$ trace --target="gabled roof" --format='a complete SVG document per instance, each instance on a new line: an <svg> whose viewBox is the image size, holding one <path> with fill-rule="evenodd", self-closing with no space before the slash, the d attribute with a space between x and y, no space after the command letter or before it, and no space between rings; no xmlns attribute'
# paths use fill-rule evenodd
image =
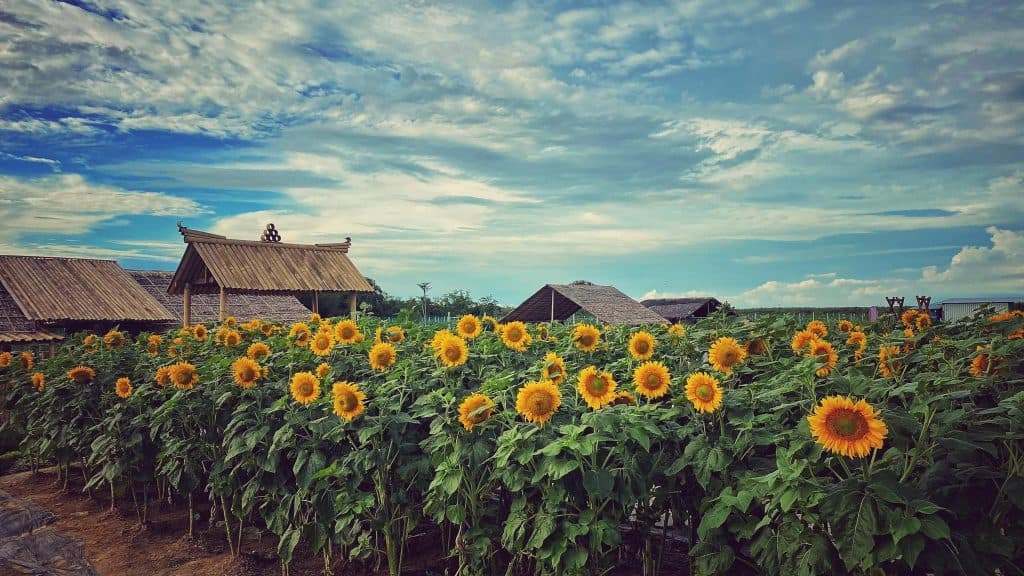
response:
<svg viewBox="0 0 1024 576"><path fill-rule="evenodd" d="M240 294L230 293L226 295L227 313L242 321L253 319L269 320L288 323L307 320L311 312L295 296L272 294ZM156 299L177 316L177 323L181 321L180 313L183 309L183 296L167 293L173 275L170 271L128 270L129 274ZM191 300L191 322L219 322L219 296L211 294L195 294Z"/></svg>
<svg viewBox="0 0 1024 576"><path fill-rule="evenodd" d="M3 286L0 284L0 343L33 342L44 342L62 340L62 336L41 329L38 323L26 317Z"/></svg>
<svg viewBox="0 0 1024 576"><path fill-rule="evenodd" d="M228 239L222 236L178 226L188 246L168 288L170 294L182 294L186 283L191 283L193 293L217 293L221 287L235 293L267 293L292 294L319 291L354 292L372 292L373 289L347 256L350 243L305 245L275 242Z"/></svg>
<svg viewBox="0 0 1024 576"><path fill-rule="evenodd" d="M588 284L556 285L549 285L544 286L502 319L502 322L516 321L533 322L543 322L551 319L563 321L582 309L604 323L632 325L657 324L664 322L663 318L650 310L612 286Z"/></svg>
<svg viewBox="0 0 1024 576"><path fill-rule="evenodd" d="M27 320L50 322L69 321L164 321L174 319L173 315L143 289L115 261L82 259L22 256L0 256L0 282Z"/></svg>
<svg viewBox="0 0 1024 576"><path fill-rule="evenodd" d="M700 297L698 298L676 298L648 299L641 301L641 304L658 314L667 319L680 319L690 317L708 304L711 313L721 306L721 302L712 297Z"/></svg>
<svg viewBox="0 0 1024 576"><path fill-rule="evenodd" d="M1001 297L963 298L954 298L943 300L940 304L973 304L996 303L1007 303L1024 302L1024 296L1010 297L1003 296Z"/></svg>

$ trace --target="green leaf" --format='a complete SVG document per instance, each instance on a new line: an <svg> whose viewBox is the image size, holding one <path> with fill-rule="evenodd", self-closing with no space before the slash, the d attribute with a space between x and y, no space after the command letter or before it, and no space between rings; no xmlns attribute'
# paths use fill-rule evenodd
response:
<svg viewBox="0 0 1024 576"><path fill-rule="evenodd" d="M465 521L467 513L464 506L456 504L447 506L446 511L446 518L452 523L456 525L460 525Z"/></svg>
<svg viewBox="0 0 1024 576"><path fill-rule="evenodd" d="M534 531L532 536L526 546L527 549L537 549L541 548L545 540L554 532L555 526L555 521L553 516L545 513L538 513L534 522Z"/></svg>
<svg viewBox="0 0 1024 576"><path fill-rule="evenodd" d="M697 530L698 535L702 540L706 538L709 532L722 526L729 517L731 510L731 506L723 502L719 502L706 513L702 517Z"/></svg>
<svg viewBox="0 0 1024 576"><path fill-rule="evenodd" d="M278 554L284 564L289 564L292 558L293 553L299 542L301 533L299 529L290 526L281 537L278 548Z"/></svg>
<svg viewBox="0 0 1024 576"><path fill-rule="evenodd" d="M614 486L614 479L611 473L603 468L596 470L588 470L583 475L583 484L591 499L598 501L607 498L611 493Z"/></svg>
<svg viewBox="0 0 1024 576"><path fill-rule="evenodd" d="M932 540L951 539L950 530L946 522L939 516L933 515L920 518L920 531Z"/></svg>
<svg viewBox="0 0 1024 576"><path fill-rule="evenodd" d="M788 490L781 495L780 502L781 507L784 512L789 512L793 504L797 498L799 494L796 490Z"/></svg>
<svg viewBox="0 0 1024 576"><path fill-rule="evenodd" d="M891 529L893 538L896 543L907 536L917 533L921 528L921 522L917 518L910 516L912 517L903 517L899 519Z"/></svg>

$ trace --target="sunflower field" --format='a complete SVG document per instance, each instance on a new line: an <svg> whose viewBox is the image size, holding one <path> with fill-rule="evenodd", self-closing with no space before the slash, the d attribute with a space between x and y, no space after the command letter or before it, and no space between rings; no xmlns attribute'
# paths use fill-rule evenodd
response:
<svg viewBox="0 0 1024 576"><path fill-rule="evenodd" d="M1024 574L1024 314L985 314L950 325L910 312L871 325L798 323L790 316L767 316L754 321L718 316L692 326L499 325L491 318L463 317L451 332L365 320L318 319L285 327L255 320L128 337L120 332L69 337L56 357L37 362L29 355L0 354L0 405L8 414L5 425L23 434L21 449L37 465L58 465L63 477L85 475L87 489L132 502L142 522L156 500L188 506L189 532L203 515L236 554L247 528L275 535L283 572L297 555L322 557L327 573L355 564L401 574L416 541L438 544L448 553L440 570L463 575L602 574ZM686 566L665 566L671 546L689 551Z"/></svg>

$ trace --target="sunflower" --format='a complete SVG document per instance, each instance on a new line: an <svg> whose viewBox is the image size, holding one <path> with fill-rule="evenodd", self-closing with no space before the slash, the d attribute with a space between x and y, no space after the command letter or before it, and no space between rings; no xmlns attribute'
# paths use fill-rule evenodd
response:
<svg viewBox="0 0 1024 576"><path fill-rule="evenodd" d="M635 387L638 393L646 397L654 399L663 396L668 392L671 378L668 368L662 362L645 362L637 367L634 371L633 379Z"/></svg>
<svg viewBox="0 0 1024 576"><path fill-rule="evenodd" d="M9 352L2 352L0 355L0 367L9 367L13 360L13 355Z"/></svg>
<svg viewBox="0 0 1024 576"><path fill-rule="evenodd" d="M459 405L459 421L467 431L471 431L475 425L480 424L487 420L493 414L495 404L489 397L483 394L477 393L469 396Z"/></svg>
<svg viewBox="0 0 1024 576"><path fill-rule="evenodd" d="M357 384L345 381L332 383L332 401L334 414L350 422L365 411L364 401L366 396L364 392L359 389Z"/></svg>
<svg viewBox="0 0 1024 576"><path fill-rule="evenodd" d="M747 355L746 351L734 338L728 337L719 337L709 350L709 360L714 369L725 374L729 374L734 366L741 364L745 359Z"/></svg>
<svg viewBox="0 0 1024 576"><path fill-rule="evenodd" d="M378 326L375 331L374 339L374 343L379 343L383 341L383 332L384 330L382 326Z"/></svg>
<svg viewBox="0 0 1024 576"><path fill-rule="evenodd" d="M685 392L687 398L698 412L707 413L713 413L722 405L723 393L718 380L710 374L705 372L698 372L688 376L686 381Z"/></svg>
<svg viewBox="0 0 1024 576"><path fill-rule="evenodd" d="M233 348L237 346L242 343L242 338L241 334L237 331L233 330L229 330L225 335L223 341L223 345L228 348Z"/></svg>
<svg viewBox="0 0 1024 576"><path fill-rule="evenodd" d="M656 344L654 337L648 331L641 331L634 334L630 339L628 347L630 355L637 360L645 361L650 359L653 355Z"/></svg>
<svg viewBox="0 0 1024 576"><path fill-rule="evenodd" d="M844 333L848 333L852 331L854 326L852 322L844 319L839 321L837 326L839 331Z"/></svg>
<svg viewBox="0 0 1024 576"><path fill-rule="evenodd" d="M199 381L199 376L196 371L195 366L189 363L180 362L170 367L170 379L176 388L183 390L188 390L193 388Z"/></svg>
<svg viewBox="0 0 1024 576"><path fill-rule="evenodd" d="M289 338L295 346L303 347L307 345L312 335L310 328L305 322L297 322L291 326L289 333Z"/></svg>
<svg viewBox="0 0 1024 576"><path fill-rule="evenodd" d="M438 349L438 356L446 368L453 368L465 364L468 358L468 348L464 339L458 336L450 335L443 340Z"/></svg>
<svg viewBox="0 0 1024 576"><path fill-rule="evenodd" d="M879 369L884 378L891 378L900 370L901 364L897 359L900 354L900 350L898 346L880 346L878 357L879 363Z"/></svg>
<svg viewBox="0 0 1024 576"><path fill-rule="evenodd" d="M223 323L225 326L232 327L232 328L236 326L237 322L237 318L232 315L228 315L225 319Z"/></svg>
<svg viewBox="0 0 1024 576"><path fill-rule="evenodd" d="M26 371L31 371L34 366L34 359L33 354L29 351L23 351L20 355L20 361L22 368Z"/></svg>
<svg viewBox="0 0 1024 576"><path fill-rule="evenodd" d="M31 383L36 389L40 393L44 392L45 388L45 375L41 372L34 372L30 378Z"/></svg>
<svg viewBox="0 0 1024 576"><path fill-rule="evenodd" d="M551 380L554 384L559 385L565 380L565 364L563 359L553 352L548 352L544 359L544 365L541 370L541 377L545 380Z"/></svg>
<svg viewBox="0 0 1024 576"><path fill-rule="evenodd" d="M261 332L266 336L270 336L277 330L277 326L272 323L268 323L264 324L260 327Z"/></svg>
<svg viewBox="0 0 1024 576"><path fill-rule="evenodd" d="M822 377L826 376L835 368L838 358L837 354L830 343L824 340L816 339L811 342L808 356L815 357L821 366L815 372L817 376Z"/></svg>
<svg viewBox="0 0 1024 576"><path fill-rule="evenodd" d="M613 405L636 405L636 399L633 394L627 391L621 391L616 393L610 404Z"/></svg>
<svg viewBox="0 0 1024 576"><path fill-rule="evenodd" d="M767 353L767 344L764 338L758 338L744 343L744 348L748 355L754 356L755 355L763 355Z"/></svg>
<svg viewBox="0 0 1024 576"><path fill-rule="evenodd" d="M321 379L324 379L326 376L332 369L331 365L325 362L318 365L315 371L316 376Z"/></svg>
<svg viewBox="0 0 1024 576"><path fill-rule="evenodd" d="M290 384L291 393L295 401L303 405L307 405L317 399L321 395L320 381L312 372L298 372L293 375Z"/></svg>
<svg viewBox="0 0 1024 576"><path fill-rule="evenodd" d="M95 348L96 344L97 336L93 334L87 334L83 339L83 346L87 352L92 352Z"/></svg>
<svg viewBox="0 0 1024 576"><path fill-rule="evenodd" d="M254 318L249 321L242 324L240 326L243 330L250 331L260 331L262 324L260 320Z"/></svg>
<svg viewBox="0 0 1024 576"><path fill-rule="evenodd" d="M370 350L368 355L370 364L373 370L386 371L396 362L397 354L393 346L389 343L385 342L381 342L374 345Z"/></svg>
<svg viewBox="0 0 1024 576"><path fill-rule="evenodd" d="M320 314L314 312L309 315L309 322L312 323L317 323L321 322L322 318Z"/></svg>
<svg viewBox="0 0 1024 576"><path fill-rule="evenodd" d="M474 314L466 314L459 319L456 325L457 334L467 340L472 340L479 336L482 332L482 325L479 319Z"/></svg>
<svg viewBox="0 0 1024 576"><path fill-rule="evenodd" d="M231 370L234 381L244 389L250 389L254 387L262 375L261 367L256 361L248 357L240 357L231 364Z"/></svg>
<svg viewBox="0 0 1024 576"><path fill-rule="evenodd" d="M109 349L117 349L123 347L125 343L125 337L123 333L115 329L111 329L103 338L104 345Z"/></svg>
<svg viewBox="0 0 1024 576"><path fill-rule="evenodd" d="M813 334L819 338L825 338L828 334L827 326L822 321L818 320L812 320L806 325L805 329Z"/></svg>
<svg viewBox="0 0 1024 576"><path fill-rule="evenodd" d="M830 452L850 457L865 457L874 449L882 448L884 439L888 433L887 427L873 408L863 400L853 401L850 397L838 396L830 396L823 399L808 418L811 433L817 443Z"/></svg>
<svg viewBox="0 0 1024 576"><path fill-rule="evenodd" d="M481 319L481 323L487 326L491 331L496 332L499 324L495 318L489 315L484 315Z"/></svg>
<svg viewBox="0 0 1024 576"><path fill-rule="evenodd" d="M453 335L449 329L442 329L437 331L436 331L432 338L430 345L434 351L434 354L439 356L441 354L440 350L441 346L447 338Z"/></svg>
<svg viewBox="0 0 1024 576"><path fill-rule="evenodd" d="M268 345L262 342L255 342L248 347L247 352L247 356L251 359L258 360L267 356L271 353L271 351Z"/></svg>
<svg viewBox="0 0 1024 576"><path fill-rule="evenodd" d="M171 385L171 366L164 366L159 368L158 368L155 374L155 379L159 386L164 387Z"/></svg>
<svg viewBox="0 0 1024 576"><path fill-rule="evenodd" d="M980 378L996 372L1002 363L1003 358L992 358L988 353L979 353L974 358L971 365L970 372L973 376ZM985 348L979 347L979 350L984 350Z"/></svg>
<svg viewBox="0 0 1024 576"><path fill-rule="evenodd" d="M208 333L207 329L205 325L201 323L194 326L192 332L195 339L199 341L204 341L207 339Z"/></svg>
<svg viewBox="0 0 1024 576"><path fill-rule="evenodd" d="M551 380L531 381L518 391L516 403L516 410L528 421L541 425L548 421L558 409L561 403L561 394L557 386Z"/></svg>
<svg viewBox="0 0 1024 576"><path fill-rule="evenodd" d="M615 396L616 383L610 373L599 371L595 366L589 366L580 373L577 387L580 394L588 405L595 410L611 402Z"/></svg>
<svg viewBox="0 0 1024 576"><path fill-rule="evenodd" d="M854 355L856 360L860 360L867 346L867 337L865 333L861 331L853 330L850 334L846 341L847 345L855 347Z"/></svg>
<svg viewBox="0 0 1024 576"><path fill-rule="evenodd" d="M677 337L681 337L685 336L686 332L686 327L680 324L676 323L671 325L668 329L668 333Z"/></svg>
<svg viewBox="0 0 1024 576"><path fill-rule="evenodd" d="M330 332L322 331L318 331L312 338L309 344L310 350L316 355L322 357L328 355L334 347L334 340L332 335Z"/></svg>
<svg viewBox="0 0 1024 576"><path fill-rule="evenodd" d="M400 326L389 326L386 331L388 338L389 342L396 344L402 342L405 338L405 334L404 329Z"/></svg>
<svg viewBox="0 0 1024 576"><path fill-rule="evenodd" d="M548 340L549 337L548 328L547 326L542 324L537 326L537 336L538 340Z"/></svg>
<svg viewBox="0 0 1024 576"><path fill-rule="evenodd" d="M795 333L791 343L791 347L795 353L801 353L810 343L816 336L808 330L803 330Z"/></svg>
<svg viewBox="0 0 1024 576"><path fill-rule="evenodd" d="M600 343L601 334L598 328L589 324L578 324L574 329L571 338L575 345L580 351L587 352L594 352Z"/></svg>
<svg viewBox="0 0 1024 576"><path fill-rule="evenodd" d="M94 370L90 367L80 365L68 371L67 376L73 381L78 384L88 384L94 379L96 375Z"/></svg>
<svg viewBox="0 0 1024 576"><path fill-rule="evenodd" d="M905 327L909 328L915 325L916 318L918 314L918 310L914 309L909 309L902 313L901 318L901 322Z"/></svg>
<svg viewBox="0 0 1024 576"><path fill-rule="evenodd" d="M121 399L126 399L132 395L133 388L128 377L119 377L115 383L115 392Z"/></svg>
<svg viewBox="0 0 1024 576"><path fill-rule="evenodd" d="M220 326L214 333L214 342L219 345L223 345L226 335L232 330L225 326Z"/></svg>
<svg viewBox="0 0 1024 576"><path fill-rule="evenodd" d="M350 345L356 343L360 334L360 331L356 322L350 319L346 319L339 322L335 325L334 330L336 340L339 345Z"/></svg>
<svg viewBox="0 0 1024 576"><path fill-rule="evenodd" d="M501 335L502 341L506 347L523 353L533 340L528 333L525 324L519 321L515 321L506 324L502 330Z"/></svg>
<svg viewBox="0 0 1024 576"><path fill-rule="evenodd" d="M148 339L147 346L147 351L151 357L155 357L159 355L160 349L164 339L158 335L150 335Z"/></svg>
<svg viewBox="0 0 1024 576"><path fill-rule="evenodd" d="M918 331L922 332L926 330L931 327L932 323L931 317L927 314L921 313L916 317L915 325Z"/></svg>

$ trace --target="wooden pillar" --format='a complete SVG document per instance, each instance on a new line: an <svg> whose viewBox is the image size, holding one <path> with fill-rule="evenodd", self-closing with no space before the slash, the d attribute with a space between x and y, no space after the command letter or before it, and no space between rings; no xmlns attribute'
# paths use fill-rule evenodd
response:
<svg viewBox="0 0 1024 576"><path fill-rule="evenodd" d="M191 324L191 284L186 282L183 291L183 323L184 327L189 327Z"/></svg>
<svg viewBox="0 0 1024 576"><path fill-rule="evenodd" d="M550 314L550 318L549 322L553 323L554 319L555 299L555 293L554 289L551 289L551 299Z"/></svg>
<svg viewBox="0 0 1024 576"><path fill-rule="evenodd" d="M49 344L49 357L52 358L55 356L56 350L56 346L55 344L52 340Z"/></svg>
<svg viewBox="0 0 1024 576"><path fill-rule="evenodd" d="M349 294L349 309L351 319L356 319L357 315L357 293L353 292Z"/></svg>
<svg viewBox="0 0 1024 576"><path fill-rule="evenodd" d="M312 300L312 312L319 315L318 298L318 291L313 291Z"/></svg>
<svg viewBox="0 0 1024 576"><path fill-rule="evenodd" d="M228 309L227 311L226 292L224 287L220 287L219 300L219 319L222 323L226 320Z"/></svg>

